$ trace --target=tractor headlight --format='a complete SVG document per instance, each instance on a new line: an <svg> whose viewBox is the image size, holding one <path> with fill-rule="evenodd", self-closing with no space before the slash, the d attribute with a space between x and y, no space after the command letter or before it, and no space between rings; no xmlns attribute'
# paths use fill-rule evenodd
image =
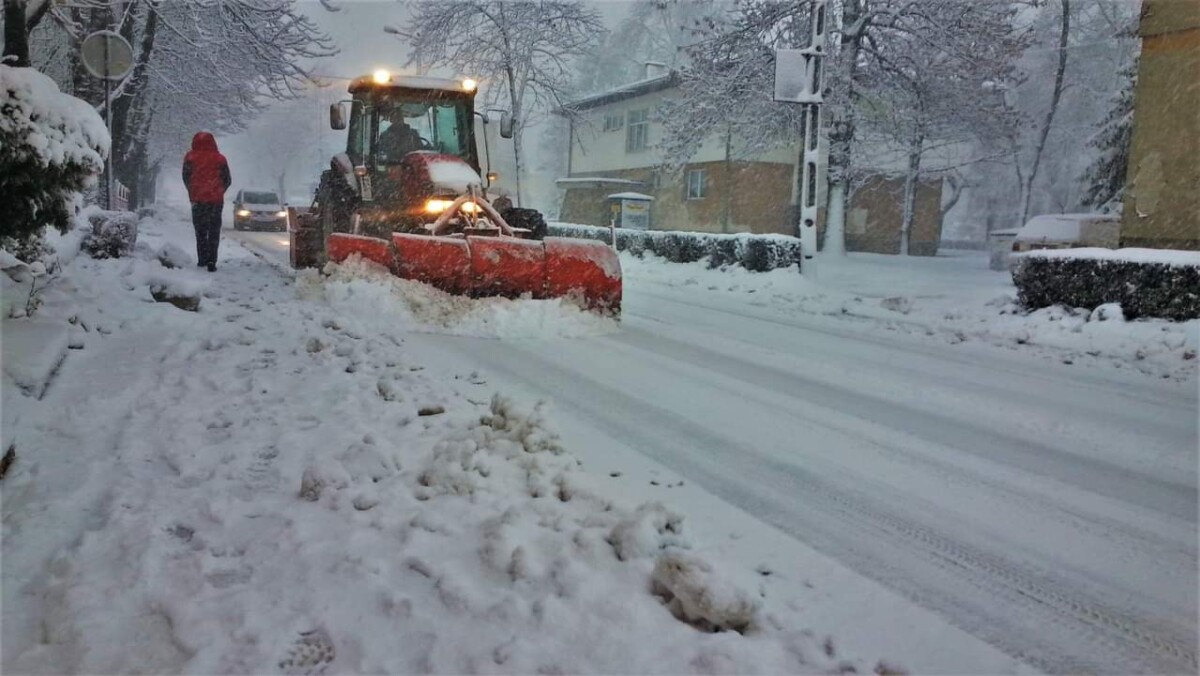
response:
<svg viewBox="0 0 1200 676"><path fill-rule="evenodd" d="M443 212L451 206L453 202L452 200L438 199L429 199L425 205L425 212L433 214L439 214Z"/></svg>
<svg viewBox="0 0 1200 676"><path fill-rule="evenodd" d="M240 217L249 217L252 213L248 210L244 209L240 209L236 211L236 215Z"/></svg>
<svg viewBox="0 0 1200 676"><path fill-rule="evenodd" d="M275 216L282 218L286 218L287 216L287 212L285 211L278 211Z"/></svg>
<svg viewBox="0 0 1200 676"><path fill-rule="evenodd" d="M461 85L463 91L467 92L471 92L475 91L478 85L477 81L471 78L466 78L462 80Z"/></svg>
<svg viewBox="0 0 1200 676"><path fill-rule="evenodd" d="M373 72L373 81L378 84L386 84L390 82L391 78L391 74L386 69L380 69Z"/></svg>
<svg viewBox="0 0 1200 676"><path fill-rule="evenodd" d="M467 213L475 214L481 210L478 204L471 202L466 202L461 205L461 210Z"/></svg>

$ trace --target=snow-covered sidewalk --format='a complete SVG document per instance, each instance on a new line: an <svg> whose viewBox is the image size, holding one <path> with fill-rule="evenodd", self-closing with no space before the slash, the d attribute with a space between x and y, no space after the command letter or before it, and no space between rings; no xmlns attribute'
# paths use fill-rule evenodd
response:
<svg viewBox="0 0 1200 676"><path fill-rule="evenodd" d="M1016 303L1016 290L1009 272L988 270L986 253L952 250L936 257L908 257L855 253L842 256L820 256L816 280L796 274L794 269L752 274L736 267L725 270L709 270L704 263L666 264L652 256L643 259L621 255L627 279L635 279L649 294L666 294L673 298L687 297L703 289L707 306L746 308L773 316L837 319L868 332L901 334L941 345L975 344L998 347L1039 360L1127 369L1153 376L1184 380L1197 377L1200 320L1180 322L1152 319L1127 321L1110 307L1096 312L1055 306L1027 313Z"/></svg>
<svg viewBox="0 0 1200 676"><path fill-rule="evenodd" d="M466 364L433 366L409 346L406 330L545 335L548 325L583 332L611 330L555 305L503 301L465 305L447 315L446 300L427 295L382 331L376 313L399 313L393 290L363 271L324 282L312 275L288 276L226 239L218 273L164 268L150 253L170 244L189 249L190 225L173 217L143 223L141 256L101 262L80 256L46 295L44 321L75 319L71 351L39 401L4 377L5 437L15 439L18 458L3 486L3 670L7 673L189 672L194 673L467 673L831 673L893 669L894 656L867 649L844 655L840 636L828 636L814 607L837 607L839 593L819 578L783 580L723 558L697 524L669 506L603 488L609 479L582 466L541 405L513 403ZM1020 669L1020 665L866 580L838 569L842 584L860 584L894 614L850 642L870 646L872 631L887 633L888 644L930 645L928 636L944 637L950 662L932 659L918 668L956 663L991 671ZM199 313L152 301L151 284L204 290Z"/></svg>

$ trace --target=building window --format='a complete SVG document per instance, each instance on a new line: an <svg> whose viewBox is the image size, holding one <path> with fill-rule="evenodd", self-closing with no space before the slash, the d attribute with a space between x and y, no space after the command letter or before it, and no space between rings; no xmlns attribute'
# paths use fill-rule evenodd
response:
<svg viewBox="0 0 1200 676"><path fill-rule="evenodd" d="M640 110L628 112L626 149L628 153L644 151L647 147L648 125L649 127L648 110Z"/></svg>
<svg viewBox="0 0 1200 676"><path fill-rule="evenodd" d="M687 171L687 199L692 200L702 199L706 197L708 186L708 173L707 169L695 169Z"/></svg>
<svg viewBox="0 0 1200 676"><path fill-rule="evenodd" d="M616 113L614 114L606 114L604 118L603 127L603 132L620 131L624 126L625 119L623 113Z"/></svg>

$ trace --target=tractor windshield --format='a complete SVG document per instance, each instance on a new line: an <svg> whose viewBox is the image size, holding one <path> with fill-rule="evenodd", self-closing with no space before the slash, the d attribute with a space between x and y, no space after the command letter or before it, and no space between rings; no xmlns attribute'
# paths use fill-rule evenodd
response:
<svg viewBox="0 0 1200 676"><path fill-rule="evenodd" d="M474 161L471 145L471 113L469 100L454 96L430 96L430 92L410 92L389 95L378 100L375 144L377 161L381 164L396 164L409 152L424 150L459 156L470 163Z"/></svg>

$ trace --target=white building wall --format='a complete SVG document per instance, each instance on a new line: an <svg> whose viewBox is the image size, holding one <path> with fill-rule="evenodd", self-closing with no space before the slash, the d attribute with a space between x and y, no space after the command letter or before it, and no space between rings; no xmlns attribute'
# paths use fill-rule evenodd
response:
<svg viewBox="0 0 1200 676"><path fill-rule="evenodd" d="M662 123L653 119L648 123L647 148L643 151L627 152L628 117L631 112L646 110L653 117L658 108L671 93L667 90L615 102L584 111L574 125L575 143L572 149L570 172L574 175L653 167L662 164L664 158L659 146L665 136ZM726 160L726 146L724 138L715 136L707 139L690 159L690 163L716 162ZM734 157L735 160L743 160L795 164L798 149L785 147L750 157ZM626 121L620 130L604 132L604 117L619 113Z"/></svg>

